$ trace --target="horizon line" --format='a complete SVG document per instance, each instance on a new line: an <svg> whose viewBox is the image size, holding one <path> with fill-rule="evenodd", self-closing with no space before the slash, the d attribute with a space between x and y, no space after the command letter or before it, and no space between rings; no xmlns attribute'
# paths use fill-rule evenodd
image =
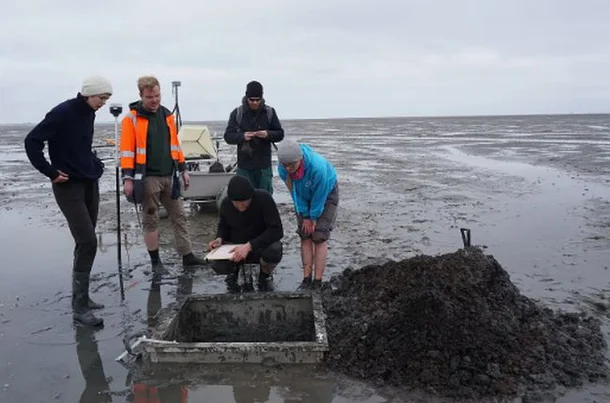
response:
<svg viewBox="0 0 610 403"><path fill-rule="evenodd" d="M547 113L523 113L501 114L485 114L429 115L417 115L373 116L353 116L331 117L313 117L291 118L282 118L281 122L290 121L325 120L348 120L365 119L369 120L376 119L402 119L441 118L466 118L489 117L524 117L547 116L583 116L610 115L610 112L581 112ZM211 123L222 122L226 122L227 119L217 120L183 120L184 123L196 123L207 122ZM0 123L0 126L23 125L34 125L39 123L37 122L14 122ZM114 120L105 120L100 122L96 120L96 124L109 124L114 123Z"/></svg>

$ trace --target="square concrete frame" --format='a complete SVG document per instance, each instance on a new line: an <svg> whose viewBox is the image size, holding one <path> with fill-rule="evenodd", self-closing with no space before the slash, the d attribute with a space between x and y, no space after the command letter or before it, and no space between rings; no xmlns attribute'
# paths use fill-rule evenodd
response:
<svg viewBox="0 0 610 403"><path fill-rule="evenodd" d="M223 363L274 363L297 364L313 364L321 362L328 349L328 342L322 303L319 293L300 293L296 292L284 293L277 292L271 293L258 293L233 294L196 295L187 297L181 304L179 309L158 317L158 324L152 334L152 338L146 340L143 346L145 360L154 363L191 363L200 364ZM191 343L168 340L178 319L179 312L193 302L220 302L229 303L233 302L241 304L256 300L267 300L277 303L286 303L296 299L306 299L311 301L315 335L311 335L314 341L284 342L197 342Z"/></svg>

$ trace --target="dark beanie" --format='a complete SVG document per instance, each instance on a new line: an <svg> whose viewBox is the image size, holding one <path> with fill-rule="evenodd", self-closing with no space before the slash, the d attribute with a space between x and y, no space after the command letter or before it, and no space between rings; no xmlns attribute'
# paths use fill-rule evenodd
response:
<svg viewBox="0 0 610 403"><path fill-rule="evenodd" d="M246 178L241 176L236 175L228 182L227 194L229 199L233 201L242 201L246 200L251 199L254 193L254 189L250 181Z"/></svg>
<svg viewBox="0 0 610 403"><path fill-rule="evenodd" d="M247 84L246 91L246 97L256 97L261 98L263 95L263 86L257 81L252 81Z"/></svg>

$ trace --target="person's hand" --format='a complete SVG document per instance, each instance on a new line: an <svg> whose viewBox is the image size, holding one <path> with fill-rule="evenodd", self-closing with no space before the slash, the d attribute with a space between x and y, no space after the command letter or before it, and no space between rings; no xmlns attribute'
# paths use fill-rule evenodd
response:
<svg viewBox="0 0 610 403"><path fill-rule="evenodd" d="M125 196L129 198L130 197L133 195L133 180L129 179L126 179L124 182L124 192Z"/></svg>
<svg viewBox="0 0 610 403"><path fill-rule="evenodd" d="M304 219L302 225L302 229L303 233L309 235L309 234L313 234L315 231L316 223L314 220L308 219Z"/></svg>
<svg viewBox="0 0 610 403"><path fill-rule="evenodd" d="M187 171L186 170L182 172L183 179L184 183L184 190L188 190L188 189L190 185L190 177Z"/></svg>
<svg viewBox="0 0 610 403"><path fill-rule="evenodd" d="M230 260L235 262L239 262L246 259L247 256L252 249L250 243L246 243L246 244L239 245L231 249L231 251L233 254Z"/></svg>
<svg viewBox="0 0 610 403"><path fill-rule="evenodd" d="M246 141L250 141L253 137L257 137L256 132L253 132L249 131L244 133L244 137Z"/></svg>
<svg viewBox="0 0 610 403"><path fill-rule="evenodd" d="M56 184L59 183L63 183L69 180L68 174L67 174L60 170L57 170L57 171L59 175L51 182Z"/></svg>
<svg viewBox="0 0 610 403"><path fill-rule="evenodd" d="M222 245L222 239L219 237L209 242L208 246L210 251L211 250L216 249Z"/></svg>
<svg viewBox="0 0 610 403"><path fill-rule="evenodd" d="M268 132L266 130L263 130L255 132L256 137L262 138L264 139L268 137Z"/></svg>

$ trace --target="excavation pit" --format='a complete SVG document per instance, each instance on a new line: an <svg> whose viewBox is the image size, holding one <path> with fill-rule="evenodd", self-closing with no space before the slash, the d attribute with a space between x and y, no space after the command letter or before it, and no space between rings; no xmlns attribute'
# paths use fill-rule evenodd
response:
<svg viewBox="0 0 610 403"><path fill-rule="evenodd" d="M290 293L249 293L247 294L227 294L191 296L184 301L177 311L159 318L156 330L144 345L145 355L151 363L280 363L309 364L321 362L328 347L321 299L318 294Z"/></svg>

